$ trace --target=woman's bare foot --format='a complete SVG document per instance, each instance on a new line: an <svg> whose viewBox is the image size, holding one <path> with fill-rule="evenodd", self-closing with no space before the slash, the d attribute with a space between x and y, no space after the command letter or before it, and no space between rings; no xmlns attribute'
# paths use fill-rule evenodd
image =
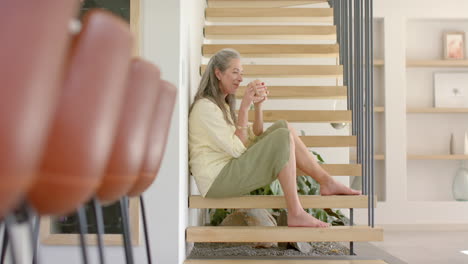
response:
<svg viewBox="0 0 468 264"><path fill-rule="evenodd" d="M288 212L287 219L289 228L290 227L317 227L321 228L325 227L329 227L329 224L328 224L317 219L312 216L306 212L302 211L297 214L293 214Z"/></svg>
<svg viewBox="0 0 468 264"><path fill-rule="evenodd" d="M341 183L334 180L334 179L330 178L330 181L327 182L320 185L320 191L321 195L325 196L334 195L361 195L361 192L356 190L350 189L352 188L347 187Z"/></svg>

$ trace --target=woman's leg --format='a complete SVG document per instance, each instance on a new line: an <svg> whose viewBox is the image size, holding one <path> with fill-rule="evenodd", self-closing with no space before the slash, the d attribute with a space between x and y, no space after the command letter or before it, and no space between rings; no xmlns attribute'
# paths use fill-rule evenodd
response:
<svg viewBox="0 0 468 264"><path fill-rule="evenodd" d="M296 165L300 169L308 175L315 179L321 186L320 191L322 195L358 195L362 193L358 191L353 190L334 180L319 164L316 160L312 153L308 150L306 146L299 137L295 129L288 123L288 127L295 143Z"/></svg>
<svg viewBox="0 0 468 264"><path fill-rule="evenodd" d="M285 167L281 170L278 176L279 181L283 190L287 205L288 211L288 226L317 227L328 227L329 225L313 217L306 212L304 210L301 204L297 193L296 172L295 143L294 138L292 133L290 131L290 155L289 160Z"/></svg>

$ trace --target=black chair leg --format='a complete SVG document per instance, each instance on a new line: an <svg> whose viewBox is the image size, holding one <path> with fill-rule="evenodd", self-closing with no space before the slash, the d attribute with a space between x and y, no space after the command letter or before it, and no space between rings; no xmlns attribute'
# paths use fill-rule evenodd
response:
<svg viewBox="0 0 468 264"><path fill-rule="evenodd" d="M12 228L16 221L15 219L16 219L14 215L10 215L5 217L4 222L5 226L4 235L4 242L2 247L2 251L1 262L3 264L5 260L7 247L9 246L10 248L11 263L14 264L18 263L17 261L15 245L12 233Z"/></svg>
<svg viewBox="0 0 468 264"><path fill-rule="evenodd" d="M103 216L102 207L98 199L94 198L92 202L96 222L97 226L97 238L99 255L100 263L103 264L105 263L104 250L103 236L104 234L104 223Z"/></svg>
<svg viewBox="0 0 468 264"><path fill-rule="evenodd" d="M4 264L5 260L5 257L8 246L9 240L8 241L8 236L6 228L6 225L4 224L3 236L1 252L0 261L1 264Z"/></svg>
<svg viewBox="0 0 468 264"><path fill-rule="evenodd" d="M149 232L147 222L145 205L143 195L140 195L141 214L142 214L143 225L145 238L145 243L147 254L148 264L152 264L151 247L150 248Z"/></svg>
<svg viewBox="0 0 468 264"><path fill-rule="evenodd" d="M80 240L81 250L83 262L84 264L88 264L88 258L86 240L85 235L87 232L87 221L86 217L85 208L84 207L80 207L77 211L79 226L80 236L79 234Z"/></svg>
<svg viewBox="0 0 468 264"><path fill-rule="evenodd" d="M130 230L129 226L128 207L128 199L127 197L123 197L120 201L120 209L122 218L122 222L123 236L126 261L127 264L133 264L134 262L131 240Z"/></svg>
<svg viewBox="0 0 468 264"><path fill-rule="evenodd" d="M32 263L34 264L38 264L39 262L38 250L39 244L39 235L41 220L40 216L35 216L35 222L33 218L32 222L33 220L33 232L32 241L34 246L33 247L33 256Z"/></svg>

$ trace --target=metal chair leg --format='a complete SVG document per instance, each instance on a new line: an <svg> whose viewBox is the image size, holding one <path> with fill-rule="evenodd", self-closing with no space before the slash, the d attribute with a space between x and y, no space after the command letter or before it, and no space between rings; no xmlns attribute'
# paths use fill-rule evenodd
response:
<svg viewBox="0 0 468 264"><path fill-rule="evenodd" d="M134 262L131 240L129 224L128 211L128 202L127 197L123 197L120 201L120 205L122 220L123 235L126 261L127 264L133 264Z"/></svg>
<svg viewBox="0 0 468 264"><path fill-rule="evenodd" d="M21 209L21 212L28 227L30 234L31 245L32 255L32 262L33 264L37 264L39 263L38 252L38 240L40 224L40 216L36 215L36 214L33 208L26 202L24 202ZM34 220L37 219L36 221Z"/></svg>
<svg viewBox="0 0 468 264"><path fill-rule="evenodd" d="M6 253L6 248L8 246L10 247L11 263L14 264L18 263L17 261L15 243L12 235L12 231L11 231L13 226L16 221L15 219L16 219L14 215L10 215L5 217L4 222L5 226L4 237L6 236L7 237L6 242L4 246L4 250L2 247L2 260L1 258L2 264L3 264Z"/></svg>
<svg viewBox="0 0 468 264"><path fill-rule="evenodd" d="M103 236L104 234L104 222L103 218L102 207L98 199L94 198L92 202L93 210L94 210L95 218L97 226L97 238L99 255L100 263L103 264L105 263L104 250Z"/></svg>
<svg viewBox="0 0 468 264"><path fill-rule="evenodd" d="M33 223L34 227L33 228L33 232L32 241L34 245L33 248L33 257L32 262L33 264L37 264L39 263L38 259L39 259L38 253L39 241L39 235L41 220L40 216L36 216L35 219L36 217L35 222L33 218Z"/></svg>
<svg viewBox="0 0 468 264"><path fill-rule="evenodd" d="M140 195L141 214L142 214L143 225L145 238L145 243L147 254L148 264L152 264L152 260L150 244L149 237L149 232L147 222L146 213L143 195Z"/></svg>
<svg viewBox="0 0 468 264"><path fill-rule="evenodd" d="M80 236L79 234L80 240L81 250L83 261L84 264L88 264L88 258L86 240L85 235L87 232L87 224L86 215L84 207L80 207L77 211L79 226Z"/></svg>
<svg viewBox="0 0 468 264"><path fill-rule="evenodd" d="M8 238L7 230L6 229L6 225L4 224L3 236L2 243L1 254L0 259L0 263L3 264L4 264L5 260L5 257L9 241Z"/></svg>

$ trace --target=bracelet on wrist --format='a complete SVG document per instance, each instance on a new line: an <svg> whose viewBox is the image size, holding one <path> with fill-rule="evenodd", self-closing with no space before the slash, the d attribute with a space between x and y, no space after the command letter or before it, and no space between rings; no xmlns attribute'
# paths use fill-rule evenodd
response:
<svg viewBox="0 0 468 264"><path fill-rule="evenodd" d="M237 126L237 129L246 130L248 129L248 126Z"/></svg>

